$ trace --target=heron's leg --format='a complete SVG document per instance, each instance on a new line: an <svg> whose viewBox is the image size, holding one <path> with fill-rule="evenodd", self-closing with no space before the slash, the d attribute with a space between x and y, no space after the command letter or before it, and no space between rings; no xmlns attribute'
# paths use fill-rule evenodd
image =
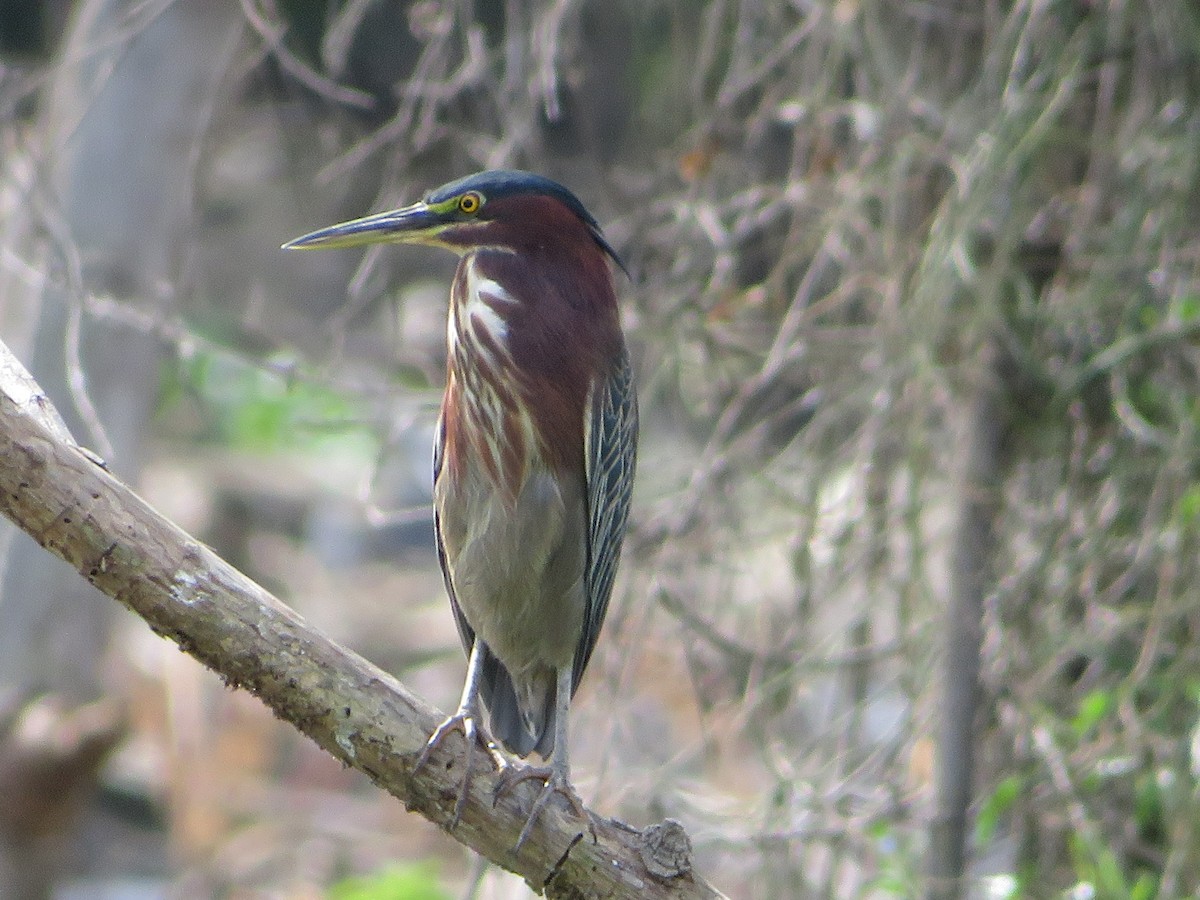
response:
<svg viewBox="0 0 1200 900"><path fill-rule="evenodd" d="M430 754L451 731L461 731L466 741L466 754L465 767L450 829L457 827L465 807L473 773L477 742L482 742L499 770L504 768L503 760L491 749L479 725L480 714L479 697L480 680L482 676L484 655L482 642L476 637L469 659L467 675L458 710L438 726L430 737L417 760L413 770L414 775L427 763Z"/></svg>
<svg viewBox="0 0 1200 900"><path fill-rule="evenodd" d="M555 734L555 743L549 766L527 766L514 770L511 766L502 772L495 791L496 798L509 791L518 783L534 779L542 781L543 786L531 810L514 848L514 853L518 853L529 836L538 817L553 795L557 793L567 801L576 815L585 821L592 828L590 817L580 798L570 783L568 727L573 675L572 666L568 665L557 670Z"/></svg>

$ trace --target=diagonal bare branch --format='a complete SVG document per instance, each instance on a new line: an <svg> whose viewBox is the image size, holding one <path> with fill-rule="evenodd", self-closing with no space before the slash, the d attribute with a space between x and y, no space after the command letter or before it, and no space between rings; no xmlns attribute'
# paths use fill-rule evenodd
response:
<svg viewBox="0 0 1200 900"><path fill-rule="evenodd" d="M0 343L0 511L102 591L140 615L153 629L220 674L229 685L246 689L340 761L363 772L414 811L443 827L452 816L464 760L463 742L450 741L415 775L412 766L441 715L391 676L317 632L289 608L166 519L111 474L95 456L74 443L48 407L48 401L17 360ZM536 785L523 785L493 803L496 773L476 772L468 804L453 837L552 897L657 898L714 898L722 896L690 871L690 850L683 829L671 821L640 831L592 814L592 831L561 809L546 809L518 858L511 853L536 793Z"/></svg>

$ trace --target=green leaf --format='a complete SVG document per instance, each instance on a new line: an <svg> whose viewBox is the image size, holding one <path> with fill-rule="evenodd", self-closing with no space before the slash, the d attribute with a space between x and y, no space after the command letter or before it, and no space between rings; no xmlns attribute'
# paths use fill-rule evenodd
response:
<svg viewBox="0 0 1200 900"><path fill-rule="evenodd" d="M876 840L881 840L886 837L890 836L893 829L893 823L883 819L872 821L866 825L866 835Z"/></svg>
<svg viewBox="0 0 1200 900"><path fill-rule="evenodd" d="M1186 524L1195 523L1200 517L1200 484L1193 484L1183 491L1176 505L1176 513L1179 520Z"/></svg>
<svg viewBox="0 0 1200 900"><path fill-rule="evenodd" d="M907 880L896 874L888 874L879 877L870 883L872 890L880 892L896 897L910 897L910 885Z"/></svg>
<svg viewBox="0 0 1200 900"><path fill-rule="evenodd" d="M1099 886L1105 897L1127 897L1129 888L1120 863L1115 853L1106 847L1097 848L1096 869Z"/></svg>
<svg viewBox="0 0 1200 900"><path fill-rule="evenodd" d="M1163 792L1156 772L1142 774L1136 783L1136 792L1134 806L1134 815L1139 831L1143 835L1160 832L1164 827L1165 814Z"/></svg>
<svg viewBox="0 0 1200 900"><path fill-rule="evenodd" d="M1185 323L1193 321L1200 315L1200 295L1196 294L1188 294L1178 298L1175 305L1177 314L1180 320Z"/></svg>
<svg viewBox="0 0 1200 900"><path fill-rule="evenodd" d="M1157 878L1149 872L1142 874L1135 883L1130 891L1130 900L1153 900L1157 897L1158 887Z"/></svg>
<svg viewBox="0 0 1200 900"><path fill-rule="evenodd" d="M985 844L991 840L997 829L1000 819L1012 806L1024 788L1024 781L1021 776L1013 775L1002 780L983 804L977 817L975 829L977 843Z"/></svg>
<svg viewBox="0 0 1200 900"><path fill-rule="evenodd" d="M1078 736L1082 737L1089 732L1108 716L1113 707L1114 703L1111 693L1100 688L1092 691L1081 700L1077 714L1071 725Z"/></svg>
<svg viewBox="0 0 1200 900"><path fill-rule="evenodd" d="M345 879L330 887L327 895L330 900L451 900L451 895L442 888L438 882L436 866L428 863L407 865L392 865L372 874Z"/></svg>

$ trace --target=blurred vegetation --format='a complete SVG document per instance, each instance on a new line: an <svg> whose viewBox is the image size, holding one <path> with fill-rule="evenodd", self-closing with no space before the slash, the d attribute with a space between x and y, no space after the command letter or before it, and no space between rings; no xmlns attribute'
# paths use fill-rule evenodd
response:
<svg viewBox="0 0 1200 900"><path fill-rule="evenodd" d="M412 502L393 474L421 457L440 386L443 294L453 261L411 250L279 260L278 243L315 226L407 202L441 181L489 166L531 168L565 181L588 203L634 274L619 285L638 362L645 434L633 526L618 593L572 727L584 797L637 825L668 814L683 821L697 843L697 866L733 897L922 897L939 769L954 752L939 735L960 514L978 489L963 474L981 396L994 397L997 452L988 485L990 539L973 562L984 573L966 891L976 897L1182 898L1200 895L1200 214L1200 13L1192 2L899 2L895 0L648 2L590 0L246 2L241 42L216 96L194 174L195 227L168 300L153 305L148 326L168 345L155 438L159 460L186 470L197 443L267 456L304 447L363 466L373 512ZM430 648L408 654L412 616L443 602L436 592L372 606L376 593L297 566L307 550L271 545L254 563L270 568L302 611L332 595L338 622L364 594L358 645L371 650L396 633L398 675L425 684ZM18 57L0 76L9 146L36 160L39 78L59 60ZM402 869L333 887L330 896L400 896L427 871ZM435 636L452 686L462 666L451 627ZM377 542L354 558L398 567L395 547ZM195 352L198 333L223 335L213 351ZM486 897L515 890L497 878Z"/></svg>
<svg viewBox="0 0 1200 900"><path fill-rule="evenodd" d="M220 353L198 353L166 369L161 385L159 416L165 422L174 422L184 431L176 438L259 452L298 450L316 454L325 453L359 455L367 465L373 457L374 433L366 427L365 414L352 396L338 393L334 386L298 375L286 361L276 365L269 360L251 362Z"/></svg>
<svg viewBox="0 0 1200 900"><path fill-rule="evenodd" d="M407 866L393 866L374 874L346 879L331 886L328 894L329 900L449 900L451 895L439 888L435 871L428 864Z"/></svg>

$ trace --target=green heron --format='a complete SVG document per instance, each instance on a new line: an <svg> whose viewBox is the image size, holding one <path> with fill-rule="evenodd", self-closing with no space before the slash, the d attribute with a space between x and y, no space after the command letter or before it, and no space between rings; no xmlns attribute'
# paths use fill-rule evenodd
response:
<svg viewBox="0 0 1200 900"><path fill-rule="evenodd" d="M430 736L417 768L452 729L462 731L467 741L467 763L452 824L459 822L468 791L482 699L492 735L519 757L536 751L550 766L526 768L513 776L498 757L502 790L531 777L544 783L516 846L521 847L545 802L557 791L583 816L582 806L570 786L567 737L570 704L597 641L611 593L629 508L637 444L637 409L630 362L622 333L609 259L625 269L594 218L568 189L547 178L519 171L487 171L447 184L413 205L322 229L285 244L285 248L337 248L384 242L416 243L448 248L460 256L450 294L446 383L434 448L435 536L446 587L469 664L459 709Z"/></svg>

